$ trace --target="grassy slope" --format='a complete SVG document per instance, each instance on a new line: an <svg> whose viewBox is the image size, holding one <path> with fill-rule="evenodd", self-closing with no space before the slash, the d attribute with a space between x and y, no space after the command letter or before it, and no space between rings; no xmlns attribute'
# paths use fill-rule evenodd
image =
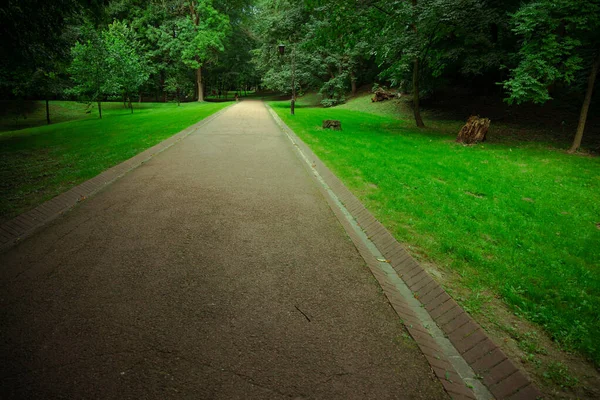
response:
<svg viewBox="0 0 600 400"><path fill-rule="evenodd" d="M41 101L0 101L0 132L29 128L46 125L46 115L45 102ZM51 121L53 124L82 119L90 118L92 114L86 114L87 105L84 103L69 101L50 101L49 106Z"/></svg>
<svg viewBox="0 0 600 400"><path fill-rule="evenodd" d="M132 115L118 103L104 103L102 120L97 118L96 107L87 117L80 103L61 102L60 107L73 109L73 117L83 119L15 131L0 132L0 222L5 221L53 197L150 147L228 105L228 103L187 103L178 108L175 104L152 103L135 104L136 109Z"/></svg>
<svg viewBox="0 0 600 400"><path fill-rule="evenodd" d="M445 269L459 274L459 280L472 294L461 302L473 312L490 296L500 296L515 312L540 324L565 347L577 350L600 364L600 231L597 225L600 221L600 162L598 158L572 156L538 143L486 144L466 148L453 142L456 136L440 133L449 127L453 133L460 122L453 121L437 123L438 128L420 131L413 127L409 115L398 115L393 102L372 106L366 97L332 109L300 107L294 117L289 116L287 102L271 102L276 111L393 233L424 261L430 260ZM322 119L342 120L343 132L321 130Z"/></svg>

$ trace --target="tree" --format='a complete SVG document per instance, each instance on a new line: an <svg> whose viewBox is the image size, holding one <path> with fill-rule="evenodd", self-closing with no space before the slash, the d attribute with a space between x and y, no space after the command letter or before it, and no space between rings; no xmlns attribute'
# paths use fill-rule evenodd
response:
<svg viewBox="0 0 600 400"><path fill-rule="evenodd" d="M225 50L223 44L229 30L229 18L215 9L212 4L212 0L190 0L188 8L189 12L188 16L179 20L178 25L180 31L180 35L177 39L183 44L182 49L182 60L187 66L196 70L196 81L198 93L198 102L204 101L204 93L202 77L202 68L208 62L214 60L217 52Z"/></svg>
<svg viewBox="0 0 600 400"><path fill-rule="evenodd" d="M261 76L263 85L267 88L285 93L300 92L304 90L319 88L327 78L327 69L326 64L323 60L323 55L306 47L306 36L310 15L307 8L302 3L289 0L275 1L263 0L257 6L258 10L254 24L254 33L260 45L253 52L253 62ZM278 51L278 47L281 43L285 46L285 53L283 57Z"/></svg>
<svg viewBox="0 0 600 400"><path fill-rule="evenodd" d="M81 14L84 10L77 0L58 0L51 2L39 0L10 1L0 9L0 37L2 44L0 48L0 87L16 94L22 94L31 89L31 77L36 71L41 70L49 73L52 66L60 60L68 58L70 44L65 34L70 20Z"/></svg>
<svg viewBox="0 0 600 400"><path fill-rule="evenodd" d="M105 46L107 58L106 61L108 70L110 71L108 86L122 94L123 99L127 101L132 113L133 113L133 108L131 100L132 93L137 93L140 87L148 80L149 72L144 57L139 54L138 43L132 30L124 23L116 21L109 25L108 30L103 33L101 45Z"/></svg>
<svg viewBox="0 0 600 400"><path fill-rule="evenodd" d="M193 81L190 76L189 68L169 68L167 74L165 81L165 90L174 96L179 107L182 97L188 97L188 95L193 95L194 90Z"/></svg>
<svg viewBox="0 0 600 400"><path fill-rule="evenodd" d="M211 63L205 69L205 75L207 75L206 86L214 91L219 89L227 93L227 90L246 91L261 80L253 64L251 51L258 46L256 38L253 34L251 27L254 21L255 11L251 0L233 0L235 1L219 2L215 4L215 8L229 17L231 28L230 32L224 42L224 51Z"/></svg>
<svg viewBox="0 0 600 400"><path fill-rule="evenodd" d="M367 65L371 56L376 60L380 78L385 80L392 86L412 91L415 123L419 128L424 126L420 111L420 101L423 88L432 89L447 67L462 60L468 51L466 43L477 37L477 47L483 53L482 45L487 34L487 24L493 21L491 15L497 16L496 7L484 0L412 0L408 1L384 0L361 1L357 0L313 0L309 2L319 14L317 18L322 22L316 28L314 36L333 58L339 71L331 74L332 80L325 85L325 89L339 90L338 76L345 75L352 85L354 91L360 64ZM471 71L476 68L475 56L470 54Z"/></svg>
<svg viewBox="0 0 600 400"><path fill-rule="evenodd" d="M100 119L102 115L101 103L106 95L116 93L118 89L114 81L111 77L110 65L107 61L109 54L100 34L95 29L88 25L83 28L83 40L76 43L72 50L72 54L73 60L69 68L70 73L75 86L67 92L87 98L90 102L97 102Z"/></svg>
<svg viewBox="0 0 600 400"><path fill-rule="evenodd" d="M59 74L53 71L59 70L59 67L50 67L49 70L45 70L40 66L31 77L28 87L28 91L41 95L45 101L46 117L47 124L51 124L49 101L50 97L62 93L65 87L63 80Z"/></svg>
<svg viewBox="0 0 600 400"><path fill-rule="evenodd" d="M503 83L509 94L507 102L520 104L525 101L532 101L536 103L543 103L552 99L549 89L555 82L563 82L569 85L578 85L578 74L582 71L587 72L587 85L576 133L569 152L576 152L581 144L596 77L600 64L600 3L592 0L538 0L523 6L513 17L514 32L523 38L518 54L520 61L517 67L512 70L510 79ZM585 80L579 79L580 84Z"/></svg>
<svg viewBox="0 0 600 400"><path fill-rule="evenodd" d="M305 48L315 54L319 54L326 69L327 74L319 91L324 98L321 103L326 106L336 105L345 101L345 96L349 89L354 96L357 92L357 84L359 80L360 68L371 56L369 43L362 33L364 25L368 23L363 13L357 13L352 7L334 2L324 2L320 4L312 3L311 12L311 20L306 26Z"/></svg>

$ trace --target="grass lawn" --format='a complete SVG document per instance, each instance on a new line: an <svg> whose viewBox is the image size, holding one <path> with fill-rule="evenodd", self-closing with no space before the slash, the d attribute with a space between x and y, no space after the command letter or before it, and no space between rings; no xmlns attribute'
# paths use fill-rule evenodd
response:
<svg viewBox="0 0 600 400"><path fill-rule="evenodd" d="M282 118L345 183L380 221L423 262L432 263L455 277L470 295L457 299L471 312L476 314L489 299L500 298L517 314L539 324L564 349L578 351L600 366L600 158L571 155L546 143L524 142L488 143L467 147L454 143L461 121L425 122L436 128L420 130L414 127L411 114L400 114L392 102L376 107L365 97L335 108L309 107L300 100L295 116L289 116L289 102L269 103ZM322 119L341 119L343 131L334 131L321 129Z"/></svg>
<svg viewBox="0 0 600 400"><path fill-rule="evenodd" d="M47 124L45 102L41 101L0 101L0 132L29 128L45 125ZM52 124L82 119L90 118L92 113L86 114L87 105L84 103L69 101L49 101L50 116Z"/></svg>
<svg viewBox="0 0 600 400"><path fill-rule="evenodd" d="M85 105L74 102L53 102L53 107L70 110L71 121L0 133L0 223L5 221L55 196L119 163L128 159L230 104L226 103L182 103L180 107L171 103L148 103L134 104L134 113L124 109L122 103L103 103L103 119L97 118L97 108L93 107L90 114L85 114Z"/></svg>

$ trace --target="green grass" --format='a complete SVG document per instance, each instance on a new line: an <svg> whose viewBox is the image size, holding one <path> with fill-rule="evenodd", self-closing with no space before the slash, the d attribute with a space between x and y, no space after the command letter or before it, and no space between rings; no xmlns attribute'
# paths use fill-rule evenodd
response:
<svg viewBox="0 0 600 400"><path fill-rule="evenodd" d="M136 104L133 115L119 103L103 103L103 119L97 118L97 109L93 108L91 114L85 114L85 106L80 103L59 102L60 107L74 109L72 117L81 119L38 127L0 133L0 223L5 221L53 197L156 144L228 105L228 103L183 103L179 108L176 104L160 103L148 103Z"/></svg>
<svg viewBox="0 0 600 400"><path fill-rule="evenodd" d="M45 125L47 124L46 115L45 102L41 101L0 101L0 132L9 131ZM51 101L49 104L50 115L52 123L58 123L80 119L90 118L92 116L86 113L87 105L84 103L68 101Z"/></svg>
<svg viewBox="0 0 600 400"><path fill-rule="evenodd" d="M437 129L419 130L413 127L411 114L400 114L392 102L371 105L368 98L359 98L343 106L332 108L309 107L300 103L295 116L289 116L289 102L271 102L272 107L284 120L343 181L399 240L408 244L411 251L423 260L433 262L450 273L472 294L471 305L477 306L476 296L498 296L518 314L541 325L564 349L580 351L600 366L600 178L600 159L567 154L545 143L529 142L488 143L466 148L453 142L461 121L425 121ZM320 129L322 119L337 119L342 121L342 132Z"/></svg>

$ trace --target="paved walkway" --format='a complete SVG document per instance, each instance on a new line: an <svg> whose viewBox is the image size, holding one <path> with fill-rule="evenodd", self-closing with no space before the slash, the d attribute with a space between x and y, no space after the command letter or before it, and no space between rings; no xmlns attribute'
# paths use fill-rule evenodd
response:
<svg viewBox="0 0 600 400"><path fill-rule="evenodd" d="M262 399L266 398L333 399L443 398L447 396L413 341L403 334L404 329L354 247L290 145L260 102L243 102L231 108L197 132L129 174L0 257L1 315L0 345L3 361L0 368L1 398L169 398Z"/></svg>

